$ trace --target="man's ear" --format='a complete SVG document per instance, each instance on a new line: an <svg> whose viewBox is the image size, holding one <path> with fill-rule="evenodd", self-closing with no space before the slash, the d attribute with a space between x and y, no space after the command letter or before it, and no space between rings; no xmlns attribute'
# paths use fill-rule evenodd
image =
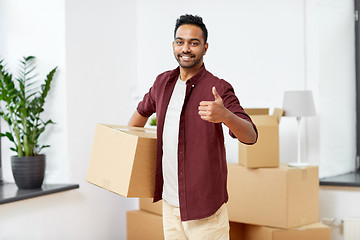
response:
<svg viewBox="0 0 360 240"><path fill-rule="evenodd" d="M208 43L205 43L204 48L203 55L205 55L207 51L208 47Z"/></svg>

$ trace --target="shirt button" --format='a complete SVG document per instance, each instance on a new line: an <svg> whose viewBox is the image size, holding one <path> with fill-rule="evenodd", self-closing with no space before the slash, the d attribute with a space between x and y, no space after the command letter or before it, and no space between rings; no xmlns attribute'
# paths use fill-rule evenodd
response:
<svg viewBox="0 0 360 240"><path fill-rule="evenodd" d="M191 86L194 87L194 85Z"/></svg>

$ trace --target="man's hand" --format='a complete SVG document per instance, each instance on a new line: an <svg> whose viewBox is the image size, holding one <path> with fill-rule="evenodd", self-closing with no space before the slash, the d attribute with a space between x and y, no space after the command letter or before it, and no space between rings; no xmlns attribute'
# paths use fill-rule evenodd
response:
<svg viewBox="0 0 360 240"><path fill-rule="evenodd" d="M217 92L215 86L211 89L215 99L214 101L201 101L198 108L201 119L211 122L216 123L224 122L224 120L228 118L230 113L228 109L227 110L223 104L223 100Z"/></svg>

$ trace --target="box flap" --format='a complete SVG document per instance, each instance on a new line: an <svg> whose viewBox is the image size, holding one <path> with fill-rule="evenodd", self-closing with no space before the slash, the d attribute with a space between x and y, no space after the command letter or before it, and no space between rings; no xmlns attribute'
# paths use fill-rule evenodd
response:
<svg viewBox="0 0 360 240"><path fill-rule="evenodd" d="M269 108L248 108L244 109L245 112L249 115L269 115Z"/></svg>
<svg viewBox="0 0 360 240"><path fill-rule="evenodd" d="M277 119L278 123L280 123L280 120L284 113L284 110L280 108L275 108L272 115Z"/></svg>

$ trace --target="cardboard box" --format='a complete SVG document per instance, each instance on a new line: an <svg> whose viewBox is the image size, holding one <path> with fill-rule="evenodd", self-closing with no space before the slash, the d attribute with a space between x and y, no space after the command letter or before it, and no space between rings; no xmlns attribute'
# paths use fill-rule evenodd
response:
<svg viewBox="0 0 360 240"><path fill-rule="evenodd" d="M139 210L133 211L127 211L127 240L162 240L164 239L162 219L162 216Z"/></svg>
<svg viewBox="0 0 360 240"><path fill-rule="evenodd" d="M280 228L288 228L297 227L308 224L314 223L319 221L319 206L318 191L319 187L318 170L318 166L310 166L302 169L287 166L287 164L282 164L277 168L264 168L252 169L246 168L237 164L228 164L228 186L229 200L227 205L230 221L258 225Z"/></svg>
<svg viewBox="0 0 360 240"><path fill-rule="evenodd" d="M290 229L285 229L271 228L262 226L250 225L245 225L244 228L245 229L244 234L244 239L249 240L260 240L258 239L265 240L330 240L330 228L324 224L318 223L313 224Z"/></svg>
<svg viewBox="0 0 360 240"><path fill-rule="evenodd" d="M141 210L147 211L158 215L162 215L162 200L159 201L155 203L153 203L153 198L140 198L139 201L139 205Z"/></svg>
<svg viewBox="0 0 360 240"><path fill-rule="evenodd" d="M86 180L91 183L125 197L153 197L154 192L155 176L156 154L156 134L153 129L138 128L114 125L97 124L96 127L92 150Z"/></svg>
<svg viewBox="0 0 360 240"><path fill-rule="evenodd" d="M245 224L233 222L230 221L229 223L230 227L230 233L229 231L230 239L231 240L245 240L244 235L245 235L244 230L244 228Z"/></svg>
<svg viewBox="0 0 360 240"><path fill-rule="evenodd" d="M258 132L258 138L257 142L253 145L247 145L239 142L239 164L246 167L250 168L279 167L279 123L284 110L275 108L273 114L269 116L269 109L245 109L245 112L250 115L250 116L257 128Z"/></svg>

